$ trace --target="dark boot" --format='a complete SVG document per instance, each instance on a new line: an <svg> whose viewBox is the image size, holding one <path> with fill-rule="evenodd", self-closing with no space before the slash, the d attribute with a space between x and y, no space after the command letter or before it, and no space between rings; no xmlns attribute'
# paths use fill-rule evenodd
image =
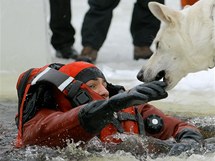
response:
<svg viewBox="0 0 215 161"><path fill-rule="evenodd" d="M71 58L72 59L76 59L78 57L78 53L77 52L73 47L69 46L67 47L65 47L58 50L56 50L56 57L61 58L67 59Z"/></svg>
<svg viewBox="0 0 215 161"><path fill-rule="evenodd" d="M88 47L84 47L82 50L81 54L78 56L77 61L84 61L88 62L93 63L96 61L98 52L97 50L92 48L93 47L86 46Z"/></svg>
<svg viewBox="0 0 215 161"><path fill-rule="evenodd" d="M144 46L140 47L139 46L135 46L134 49L134 60L143 59L149 59L153 53L152 52L148 46Z"/></svg>

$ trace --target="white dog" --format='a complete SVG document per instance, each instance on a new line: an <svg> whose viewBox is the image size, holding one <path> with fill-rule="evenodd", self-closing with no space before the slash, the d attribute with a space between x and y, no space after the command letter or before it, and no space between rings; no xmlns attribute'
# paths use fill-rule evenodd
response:
<svg viewBox="0 0 215 161"><path fill-rule="evenodd" d="M151 11L161 22L161 26L152 45L152 49L154 53L151 57L146 64L140 71L136 77L141 81L146 82L163 79L167 84L167 89L171 89L184 77L189 73L192 73L203 70L206 70L215 66L215 0L201 0L194 4L180 11L174 10L164 5L154 2L149 2L149 7Z"/></svg>

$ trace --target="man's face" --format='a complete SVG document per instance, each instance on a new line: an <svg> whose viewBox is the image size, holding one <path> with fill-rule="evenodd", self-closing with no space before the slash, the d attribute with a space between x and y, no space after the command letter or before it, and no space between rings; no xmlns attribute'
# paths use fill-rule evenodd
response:
<svg viewBox="0 0 215 161"><path fill-rule="evenodd" d="M97 93L101 96L106 99L109 99L109 91L105 88L107 88L107 84L105 80L102 78L95 78L97 79L89 80L90 81L86 82L86 85L90 87L93 91Z"/></svg>

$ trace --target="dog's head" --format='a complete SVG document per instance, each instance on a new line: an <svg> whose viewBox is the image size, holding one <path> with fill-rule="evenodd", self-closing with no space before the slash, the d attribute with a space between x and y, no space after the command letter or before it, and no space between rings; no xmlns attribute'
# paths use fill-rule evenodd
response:
<svg viewBox="0 0 215 161"><path fill-rule="evenodd" d="M185 76L189 73L194 72L200 70L197 59L200 57L193 41L197 40L191 36L199 36L197 35L191 35L194 34L191 30L188 22L189 20L186 15L189 10L189 7L183 10L183 12L172 9L164 5L154 2L150 2L149 7L151 11L161 22L161 26L155 38L151 47L153 54L146 64L138 73L137 78L141 81L146 82L150 82L150 81L163 79L167 84L167 89L171 89Z"/></svg>

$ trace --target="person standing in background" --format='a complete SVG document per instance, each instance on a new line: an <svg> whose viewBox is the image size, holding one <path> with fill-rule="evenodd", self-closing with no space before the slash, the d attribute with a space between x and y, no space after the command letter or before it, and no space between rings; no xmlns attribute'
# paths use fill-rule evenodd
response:
<svg viewBox="0 0 215 161"><path fill-rule="evenodd" d="M119 4L120 0L88 0L89 5L90 7L85 16L81 32L82 36L82 42L83 48L79 57L79 60L83 59L83 60L87 58L93 62L95 62L97 58L98 52L105 40L110 26L114 8ZM154 37L155 37L160 26L160 22L153 16L148 7L148 3L152 0L137 0L134 5L130 30L133 40L134 50L133 57L135 60L142 59L148 59L152 55L152 51L149 48L152 42ZM155 0L158 2L164 4L164 0Z"/></svg>
<svg viewBox="0 0 215 161"><path fill-rule="evenodd" d="M71 58L72 59L76 59L78 55L77 51L73 48L73 45L75 41L74 34L75 36L75 30L71 24L71 1L69 0L49 0L50 4L50 17L51 15L50 22L50 28L52 32L51 43L54 48L56 51L56 57L61 58L67 59Z"/></svg>

